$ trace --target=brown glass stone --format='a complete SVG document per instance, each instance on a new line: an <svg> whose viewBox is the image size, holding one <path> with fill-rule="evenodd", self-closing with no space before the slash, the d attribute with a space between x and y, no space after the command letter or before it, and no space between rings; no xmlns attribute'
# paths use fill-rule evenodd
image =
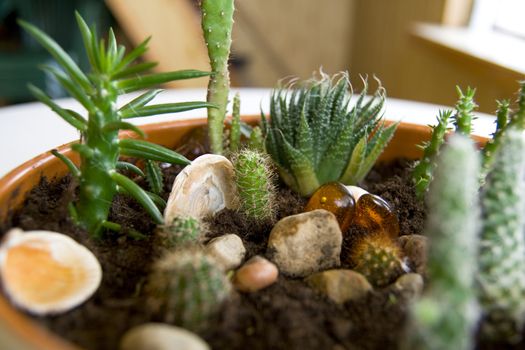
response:
<svg viewBox="0 0 525 350"><path fill-rule="evenodd" d="M348 229L352 221L354 215L355 205L355 201L353 197L343 184L336 182L331 182L322 186L312 195L305 208L305 211L310 211L318 209L324 209L334 214L338 221L340 228L343 233Z"/></svg>
<svg viewBox="0 0 525 350"><path fill-rule="evenodd" d="M383 199L377 195L369 194L363 194L356 203L356 207L354 217L352 224L359 226L370 233L374 232L383 231L388 232L389 236L393 238L397 238L399 234L399 222L390 205Z"/></svg>

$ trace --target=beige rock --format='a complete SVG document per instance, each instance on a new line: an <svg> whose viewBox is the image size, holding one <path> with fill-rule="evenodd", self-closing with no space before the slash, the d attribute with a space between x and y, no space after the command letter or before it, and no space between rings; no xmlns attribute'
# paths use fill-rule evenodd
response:
<svg viewBox="0 0 525 350"><path fill-rule="evenodd" d="M408 264L411 270L422 275L425 275L426 271L428 238L423 235L405 235L401 236L397 239L400 246L403 252L403 255L406 256Z"/></svg>
<svg viewBox="0 0 525 350"><path fill-rule="evenodd" d="M270 234L267 250L267 255L278 267L280 272L289 276L304 277L318 271L339 266L342 241L342 234L335 216L326 210L320 209L283 218L275 225Z"/></svg>
<svg viewBox="0 0 525 350"><path fill-rule="evenodd" d="M246 250L240 237L234 234L228 234L221 236L214 239L209 242L206 247L206 252L213 257L223 266L225 270L229 270L237 268L242 262L245 256Z"/></svg>
<svg viewBox="0 0 525 350"><path fill-rule="evenodd" d="M133 328L124 335L120 342L120 350L206 350L210 350L208 344L197 335L185 329L161 323L148 323Z"/></svg>
<svg viewBox="0 0 525 350"><path fill-rule="evenodd" d="M314 274L306 278L306 282L317 291L324 294L336 303L341 304L351 300L356 300L362 298L373 289L372 287L365 277L361 274L352 270L342 269L333 269Z"/></svg>
<svg viewBox="0 0 525 350"><path fill-rule="evenodd" d="M238 208L237 189L234 180L234 172L232 163L226 158L220 155L206 154L195 159L192 164L184 168L177 176L174 182L164 213L165 222L171 222L176 216L201 218L212 215L225 208L234 209Z"/></svg>
<svg viewBox="0 0 525 350"><path fill-rule="evenodd" d="M410 300L417 298L421 295L424 285L423 277L416 273L408 273L399 277L395 282L394 287L398 290Z"/></svg>
<svg viewBox="0 0 525 350"><path fill-rule="evenodd" d="M234 275L233 283L236 289L242 292L255 292L265 288L276 282L278 277L279 272L276 265L261 256L254 256L243 265Z"/></svg>

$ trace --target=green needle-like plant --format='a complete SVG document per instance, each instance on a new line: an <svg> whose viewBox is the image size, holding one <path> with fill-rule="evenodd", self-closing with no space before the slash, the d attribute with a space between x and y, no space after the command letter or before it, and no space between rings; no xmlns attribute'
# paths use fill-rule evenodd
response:
<svg viewBox="0 0 525 350"><path fill-rule="evenodd" d="M266 149L276 164L283 180L294 190L304 196L308 196L323 184L334 181L338 181L350 185L356 184L365 177L395 132L397 124L386 127L382 121L381 113L385 98L384 89L380 87L372 97L366 101L367 84L364 80L364 88L355 105L350 108L350 85L347 73L343 72L330 77L322 73L320 79L314 78L302 84L291 83L275 90L271 96L270 109L271 124L263 116L263 133L266 139Z"/></svg>
<svg viewBox="0 0 525 350"><path fill-rule="evenodd" d="M430 185L428 196L428 216L425 231L430 240L427 268L429 283L425 294L414 306L412 312L413 319L410 326L410 334L407 338L406 349L431 350L454 349L471 349L474 331L478 318L474 280L476 273L478 238L479 207L477 199L478 189L479 156L471 139L461 134L454 134L443 148L437 160L434 179Z"/></svg>
<svg viewBox="0 0 525 350"><path fill-rule="evenodd" d="M19 24L41 44L52 56L62 69L46 66L42 68L55 77L70 95L80 102L87 112L87 119L73 111L62 108L40 89L30 84L29 88L36 98L47 105L63 119L79 131L81 135L80 142L73 145L72 149L80 155L81 160L79 169L66 157L55 152L56 156L63 160L79 183L78 202L70 206L72 216L95 237L100 237L103 228L120 229L120 225L108 221L108 214L113 198L117 191L129 194L138 201L157 223L161 224L164 220L154 201L160 202L158 196L146 192L131 180L117 171L120 167L133 170L133 166L119 162L119 156L124 155L158 161L185 165L190 163L185 157L165 148L142 140L130 139L118 140L119 130L130 130L143 137L143 132L126 120L131 118L184 111L197 108L212 107L208 102L190 102L147 105L161 90L154 90L146 92L120 108L116 108L118 94L135 91L174 80L194 78L209 75L205 72L190 70L144 75L140 75L155 65L151 63L134 63L147 49L148 39L126 55L124 46L117 44L113 31L110 29L107 41L98 38L94 29L90 29L77 12L76 16L91 68L89 73L83 72L66 52L51 38L33 25L20 20Z"/></svg>
<svg viewBox="0 0 525 350"><path fill-rule="evenodd" d="M416 194L421 200L427 191L430 182L432 178L432 170L434 166L434 159L438 154L440 148L444 142L446 133L448 129L449 120L452 114L452 111L440 111L439 115L437 119L438 123L434 126L429 126L432 130L430 141L424 143L420 146L423 150L423 156L417 163L412 171L412 177L414 182Z"/></svg>
<svg viewBox="0 0 525 350"><path fill-rule="evenodd" d="M210 61L211 68L213 73L209 80L207 100L218 108L208 108L208 122L210 147L212 152L218 154L223 154L223 131L230 84L228 66L228 62L231 44L231 36L233 24L234 0L202 0L201 4L202 18L202 27Z"/></svg>
<svg viewBox="0 0 525 350"><path fill-rule="evenodd" d="M501 145L496 155L482 192L483 223L479 256L479 286L480 302L484 315L481 331L484 336L495 340L512 342L520 339L525 321L525 238L524 234L525 220L523 214L525 210L525 186L524 182L525 168L525 137L524 132L510 129L501 137Z"/></svg>

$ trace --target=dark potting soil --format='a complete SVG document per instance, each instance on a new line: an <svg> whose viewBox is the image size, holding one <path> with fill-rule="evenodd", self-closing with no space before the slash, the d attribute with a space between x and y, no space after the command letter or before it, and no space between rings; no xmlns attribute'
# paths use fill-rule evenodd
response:
<svg viewBox="0 0 525 350"><path fill-rule="evenodd" d="M61 232L69 235L95 253L101 263L104 274L102 284L93 297L79 307L62 315L34 318L44 326L86 349L117 349L119 340L125 331L134 326L156 320L145 305L142 289L153 263L162 253L156 246L153 232L156 227L136 202L125 196L117 196L111 211L110 220L120 222L129 232L140 231L144 236L110 233L102 240L92 240L86 232L76 226L68 219L67 204L75 195L76 183L69 177L49 181L44 179L31 191L22 208L11 216L1 229L3 234L11 227L20 227L26 230L43 229ZM277 283L261 291L250 294L233 293L210 323L210 327L200 334L215 349L334 349L396 349L401 338L408 308L405 297L393 288L376 289L364 299L339 306L313 290L301 280L280 276ZM393 163L375 167L362 185L371 192L380 195L392 205L400 221L401 234L421 234L425 211L416 199L410 181L407 161L399 160ZM208 220L209 231L207 239L227 233L236 233L242 238L247 250L246 260L255 254L264 255L272 222L257 223L234 211L224 210ZM280 185L277 219L301 212L306 201ZM165 170L165 199L179 169L171 166ZM353 241L345 239L342 256Z"/></svg>

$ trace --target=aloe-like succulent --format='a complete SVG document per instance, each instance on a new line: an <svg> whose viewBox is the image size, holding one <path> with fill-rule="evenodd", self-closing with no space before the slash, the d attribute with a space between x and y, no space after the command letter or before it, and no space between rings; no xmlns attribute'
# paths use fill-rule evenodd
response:
<svg viewBox="0 0 525 350"><path fill-rule="evenodd" d="M321 185L333 181L337 181L350 185L356 184L365 177L395 132L397 124L393 124L387 127L382 120L382 111L385 98L384 89L380 86L373 96L367 100L367 81L364 79L364 87L355 104L350 108L351 88L347 72L342 72L331 77L321 72L320 78L313 78L303 83L292 82L275 90L271 96L270 109L271 124L263 114L263 133L266 139L265 143L266 149L276 164L283 180L294 190L304 196L310 195Z"/></svg>
<svg viewBox="0 0 525 350"><path fill-rule="evenodd" d="M55 151L53 154L62 160L69 168L72 174L79 181L79 193L77 202L70 206L70 211L74 219L94 236L100 236L103 228L119 230L121 225L108 221L108 215L114 195L118 192L123 192L135 198L159 225L163 222L162 215L154 202L162 204L162 199L153 193L147 193L131 180L118 172L119 168L138 171L132 165L119 161L119 155L124 155L158 161L185 165L190 163L186 158L166 148L138 139L118 139L119 130L130 130L142 137L144 133L126 120L132 118L183 111L199 108L210 107L210 103L200 102L190 102L147 105L161 90L147 91L122 107L117 108L117 98L119 94L140 90L173 80L193 78L210 75L206 72L188 70L155 74L141 75L156 64L150 62L136 63L137 59L147 50L148 39L126 55L124 46L117 44L113 31L110 28L107 40L99 39L94 29L90 29L77 12L76 16L90 65L91 71L87 73L82 71L68 54L51 38L33 25L19 20L20 25L40 43L53 57L61 68L46 66L42 68L56 78L70 95L80 102L87 112L87 119L74 111L62 108L40 89L32 85L28 86L36 98L48 106L64 120L79 131L81 136L80 141L72 146L73 150L79 154L81 159L79 168L67 157Z"/></svg>

